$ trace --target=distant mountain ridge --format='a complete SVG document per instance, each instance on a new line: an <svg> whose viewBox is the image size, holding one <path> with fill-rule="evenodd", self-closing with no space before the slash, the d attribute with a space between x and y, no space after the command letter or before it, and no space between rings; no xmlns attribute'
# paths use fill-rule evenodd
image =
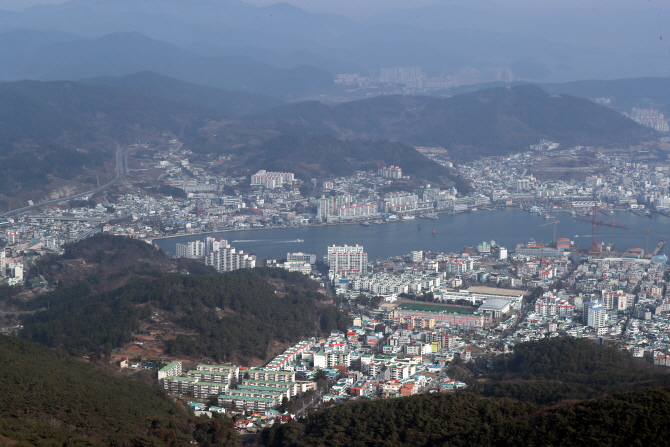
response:
<svg viewBox="0 0 670 447"><path fill-rule="evenodd" d="M286 104L284 102L268 95L226 90L186 82L151 72L141 72L118 77L108 76L82 80L84 84L99 85L110 85L132 89L140 90L157 97L176 102L184 102L197 105L222 112L234 116L255 113Z"/></svg>
<svg viewBox="0 0 670 447"><path fill-rule="evenodd" d="M7 52L5 59L0 50L0 80L16 80L27 79L47 81L58 80L77 80L107 76L123 76L145 71L151 71L167 76L193 83L231 90L237 90L283 97L297 97L314 92L327 90L333 86L333 75L327 71L307 66L279 69L245 56L235 55L212 57L202 56L175 45L149 38L138 32L116 32L92 39L76 39L56 33L38 33L34 31L24 30L0 36L0 43L20 47L22 51ZM52 36L60 37L60 41L50 41Z"/></svg>
<svg viewBox="0 0 670 447"><path fill-rule="evenodd" d="M585 99L564 95L552 95L533 85L520 85L512 88L492 88L447 98L420 96L384 96L346 103L332 107L314 102L297 103L253 115L245 120L263 124L284 132L308 131L327 134L342 138L386 139L400 141L410 145L441 146L451 151L454 158L470 158L478 156L498 155L527 150L529 146L544 138L568 145L604 146L627 145L657 137L657 132L640 125L616 112Z"/></svg>
<svg viewBox="0 0 670 447"><path fill-rule="evenodd" d="M610 100L607 106L622 112L631 112L632 107L649 108L654 108L658 109L667 116L670 116L670 77L641 77L612 80L600 80L596 79L575 81L562 83L536 83L532 84L552 94L570 95L577 97L590 99L605 98ZM494 88L522 85L528 83L514 82L509 84L500 82L493 82L457 87L447 91L452 95L459 95Z"/></svg>
<svg viewBox="0 0 670 447"><path fill-rule="evenodd" d="M404 65L421 66L429 76L456 74L461 67L472 67L481 70L492 67L515 66L518 78L526 79L571 80L589 77L620 77L665 73L666 48L653 30L662 28L667 19L661 14L638 8L629 12L601 6L564 14L521 10L513 5L479 6L449 4L420 7L358 22L340 14L315 13L284 3L260 7L238 2L170 0L156 1L92 0L82 1L74 0L59 4L41 5L19 11L0 11L0 28L8 30L26 28L42 31L62 31L93 40L112 33L140 32L151 38L184 48L200 42L240 51L233 54L248 56L270 65L282 54L306 51L312 55L317 68L338 67L362 67L361 74L375 75L380 68ZM534 62L545 70L524 70L524 62ZM80 75L71 79L120 73L102 73L93 75ZM595 32L608 38L594 39L588 34ZM623 37L636 30L637 40ZM319 60L330 60L334 63L320 64ZM178 77L174 71L165 74ZM214 84L227 89L231 86ZM150 69L136 67L135 71Z"/></svg>
<svg viewBox="0 0 670 447"><path fill-rule="evenodd" d="M100 180L111 179L116 173L113 164L115 151L140 139L145 140L155 131L180 135L186 127L205 119L219 119L219 112L186 103L176 103L152 96L144 92L111 86L86 85L74 82L53 82L22 81L10 83L0 83L0 161L5 169L0 180L0 209L8 209L12 200L19 200L21 194L28 193L35 202L50 194L55 185L62 186L64 181L74 185L89 182L96 184L95 173L101 173Z"/></svg>

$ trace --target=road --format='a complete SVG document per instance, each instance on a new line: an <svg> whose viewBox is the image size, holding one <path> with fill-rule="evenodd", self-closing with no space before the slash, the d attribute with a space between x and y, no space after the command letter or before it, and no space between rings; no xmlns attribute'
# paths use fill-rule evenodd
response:
<svg viewBox="0 0 670 447"><path fill-rule="evenodd" d="M312 408L317 407L321 404L322 397L324 392L321 390L317 390L319 391L308 398L303 398L303 407L299 410L295 412L296 417L303 415L310 411Z"/></svg>
<svg viewBox="0 0 670 447"><path fill-rule="evenodd" d="M119 150L116 154L116 163L117 175L113 180L104 185L90 191L79 193L75 195L56 199L13 210L3 214L0 217L10 217L42 207L47 205L61 202L76 198L83 195L91 195L107 189L126 176L128 172L127 163L127 154L133 150L144 146L131 146Z"/></svg>

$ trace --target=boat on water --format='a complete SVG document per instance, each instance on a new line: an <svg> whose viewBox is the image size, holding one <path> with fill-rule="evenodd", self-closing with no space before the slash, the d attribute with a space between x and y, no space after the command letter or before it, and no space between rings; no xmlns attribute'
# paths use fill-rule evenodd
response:
<svg viewBox="0 0 670 447"><path fill-rule="evenodd" d="M438 217L437 213L430 213L425 215L426 218L436 220L438 219Z"/></svg>
<svg viewBox="0 0 670 447"><path fill-rule="evenodd" d="M296 239L295 243L296 242L304 242L304 240L302 239Z"/></svg>
<svg viewBox="0 0 670 447"><path fill-rule="evenodd" d="M361 222L360 225L363 226L370 226L373 225L369 222Z"/></svg>
<svg viewBox="0 0 670 447"><path fill-rule="evenodd" d="M374 221L373 223L379 225L384 224L386 223L382 220L376 220L378 221Z"/></svg>
<svg viewBox="0 0 670 447"><path fill-rule="evenodd" d="M415 216L413 215L407 215L409 216L404 216L403 219L408 220L416 219L415 218Z"/></svg>

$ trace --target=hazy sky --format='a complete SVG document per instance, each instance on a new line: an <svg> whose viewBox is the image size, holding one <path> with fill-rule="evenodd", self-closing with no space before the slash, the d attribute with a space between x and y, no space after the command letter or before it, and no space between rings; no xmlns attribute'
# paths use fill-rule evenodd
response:
<svg viewBox="0 0 670 447"><path fill-rule="evenodd" d="M506 9L521 8L525 10L535 10L544 11L555 10L616 8L631 9L661 9L670 10L670 1L664 0L531 0L289 0L286 2L312 12L322 12L343 14L352 18L364 18L376 13L400 9L414 9L428 5L453 5L476 9L481 8L485 9L499 7ZM36 4L55 4L64 3L69 0L0 0L0 9L11 10L21 10ZM246 3L258 6L268 6L279 2L275 0L220 0L231 3ZM84 3L88 0L77 0Z"/></svg>
<svg viewBox="0 0 670 447"><path fill-rule="evenodd" d="M618 8L629 9L655 9L660 8L670 10L670 1L648 0L539 0L290 0L287 2L312 12L325 12L338 13L352 17L359 16L367 16L375 13L399 9L413 9L428 5L456 5L474 9L481 8L501 7L513 9L517 8L546 11L551 10ZM245 2L258 6L267 6L278 2L274 0L248 0Z"/></svg>

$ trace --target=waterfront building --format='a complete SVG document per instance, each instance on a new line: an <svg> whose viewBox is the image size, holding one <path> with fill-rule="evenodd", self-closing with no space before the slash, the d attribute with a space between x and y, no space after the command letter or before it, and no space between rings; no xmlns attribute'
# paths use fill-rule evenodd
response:
<svg viewBox="0 0 670 447"><path fill-rule="evenodd" d="M440 192L441 192L439 187L433 187L429 184L419 187L418 192L419 199L424 202L433 203L439 201L440 197Z"/></svg>
<svg viewBox="0 0 670 447"><path fill-rule="evenodd" d="M237 253L235 248L228 246L212 252L205 257L205 264L212 266L219 272L223 272L246 268L254 268L256 265L256 257L245 253L241 250Z"/></svg>
<svg viewBox="0 0 670 447"><path fill-rule="evenodd" d="M206 247L205 243L199 240L186 243L176 243L176 256L180 258L197 259L202 258L206 253Z"/></svg>
<svg viewBox="0 0 670 447"><path fill-rule="evenodd" d="M342 276L361 275L367 272L368 257L362 246L357 245L353 246L343 245L345 246L337 246L333 245L328 247L327 261L331 272Z"/></svg>
<svg viewBox="0 0 670 447"><path fill-rule="evenodd" d="M222 238L216 238L209 236L205 238L205 256L214 251L217 251L221 249L230 247L230 246L227 240Z"/></svg>
<svg viewBox="0 0 670 447"><path fill-rule="evenodd" d="M378 206L379 212L386 213L404 212L416 210L418 205L418 196L415 194L404 192L399 192L395 193L390 193L385 195L383 199L379 201Z"/></svg>
<svg viewBox="0 0 670 447"><path fill-rule="evenodd" d="M508 256L508 253L506 248L504 247L500 247L499 250L499 255L498 259L501 260L507 260Z"/></svg>
<svg viewBox="0 0 670 447"><path fill-rule="evenodd" d="M316 254L310 253L306 253L298 252L292 253L288 252L287 255L287 263L306 263L314 265L316 261Z"/></svg>

